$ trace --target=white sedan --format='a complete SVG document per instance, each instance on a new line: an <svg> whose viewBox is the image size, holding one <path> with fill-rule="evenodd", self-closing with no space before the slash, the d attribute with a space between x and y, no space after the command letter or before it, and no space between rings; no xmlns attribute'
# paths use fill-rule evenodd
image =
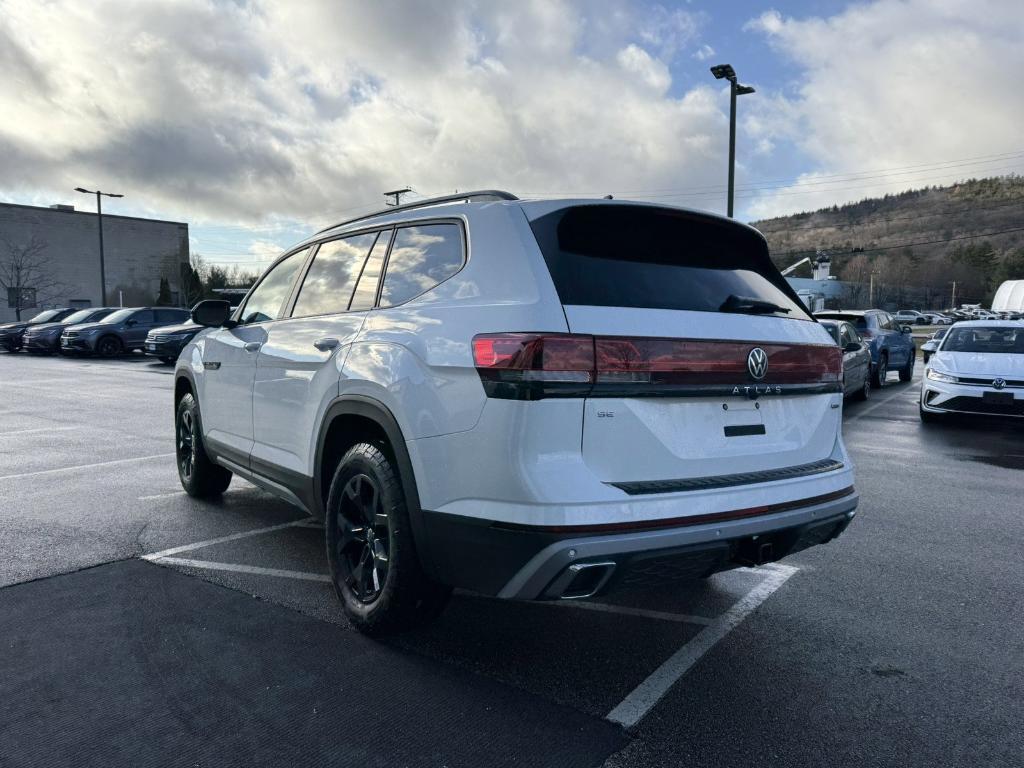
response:
<svg viewBox="0 0 1024 768"><path fill-rule="evenodd" d="M959 322L948 331L926 365L921 389L920 414L922 421L936 421L944 414L959 413L1024 417L1024 323L1017 321L976 320Z"/></svg>

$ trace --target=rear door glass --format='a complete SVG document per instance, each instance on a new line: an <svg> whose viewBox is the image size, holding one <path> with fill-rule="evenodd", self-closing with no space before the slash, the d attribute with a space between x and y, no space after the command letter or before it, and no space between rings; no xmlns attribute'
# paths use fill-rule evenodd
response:
<svg viewBox="0 0 1024 768"><path fill-rule="evenodd" d="M380 233L376 242L371 251L360 276L353 295L350 307L351 311L369 310L374 306L383 264L391 238L392 230L385 230Z"/></svg>
<svg viewBox="0 0 1024 768"><path fill-rule="evenodd" d="M755 313L810 320L804 305L770 260L765 239L745 227L698 214L640 206L575 206L539 217L530 223L563 305L609 306L721 312L740 302L755 307Z"/></svg>
<svg viewBox="0 0 1024 768"><path fill-rule="evenodd" d="M404 303L424 293L450 277L461 269L463 261L463 250L460 227L453 223L441 223L398 228L389 256L381 292L380 307L389 307Z"/></svg>
<svg viewBox="0 0 1024 768"><path fill-rule="evenodd" d="M377 232L372 232L325 242L321 244L303 281L292 313L292 317L301 317L340 313L348 310L354 287L368 253L377 239Z"/></svg>

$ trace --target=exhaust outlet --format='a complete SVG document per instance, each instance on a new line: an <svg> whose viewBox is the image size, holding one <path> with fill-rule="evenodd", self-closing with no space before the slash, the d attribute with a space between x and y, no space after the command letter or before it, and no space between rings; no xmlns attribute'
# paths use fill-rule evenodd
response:
<svg viewBox="0 0 1024 768"><path fill-rule="evenodd" d="M611 561L593 562L576 563L569 566L557 577L547 591L546 597L565 600L589 598L596 595L606 584L612 575L616 567L616 563Z"/></svg>

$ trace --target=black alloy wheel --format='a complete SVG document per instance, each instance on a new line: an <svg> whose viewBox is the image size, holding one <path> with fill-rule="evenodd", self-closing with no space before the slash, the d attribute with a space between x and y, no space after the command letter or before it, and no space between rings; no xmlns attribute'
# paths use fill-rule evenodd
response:
<svg viewBox="0 0 1024 768"><path fill-rule="evenodd" d="M113 357L121 353L122 349L122 345L119 339L114 336L106 336L99 340L96 347L97 353L104 357Z"/></svg>
<svg viewBox="0 0 1024 768"><path fill-rule="evenodd" d="M874 378L874 384L875 388L881 388L885 386L886 381L888 374L888 360L887 355L882 354L879 358L879 364L875 367Z"/></svg>
<svg viewBox="0 0 1024 768"><path fill-rule="evenodd" d="M389 565L389 554L392 548L389 518L383 507L382 495L375 481L366 474L357 474L349 479L343 490L337 515L338 536L336 544L336 555L338 566L338 576L359 601L366 604L374 602L380 595L387 578Z"/></svg>
<svg viewBox="0 0 1024 768"><path fill-rule="evenodd" d="M191 483L195 471L196 461L196 447L195 442L196 428L194 414L191 410L184 410L179 417L177 426L176 455L180 475L183 482Z"/></svg>

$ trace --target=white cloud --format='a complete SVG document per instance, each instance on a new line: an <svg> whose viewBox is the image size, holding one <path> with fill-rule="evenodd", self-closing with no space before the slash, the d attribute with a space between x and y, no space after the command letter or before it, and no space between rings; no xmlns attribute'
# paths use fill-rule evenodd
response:
<svg viewBox="0 0 1024 768"><path fill-rule="evenodd" d="M700 61L705 61L711 58L716 53L714 48L707 44L702 44L692 55L692 57Z"/></svg>
<svg viewBox="0 0 1024 768"><path fill-rule="evenodd" d="M281 217L321 224L356 206L381 203L381 191L410 183L425 194L496 185L516 191L613 191L715 183L721 172L722 103L704 86L673 96L666 56L695 41L696 22L690 14L624 3L525 0L514 5L441 1L416 3L340 1L217 3L200 0L119 0L31 2L0 0L0 185L5 196L56 195L83 183L128 193L125 202L167 217L242 223ZM651 19L666 22L655 31Z"/></svg>
<svg viewBox="0 0 1024 768"><path fill-rule="evenodd" d="M817 206L973 175L982 176L1006 170L1006 162L892 175L882 179L841 182L824 178L831 175L909 166L1023 150L1021 127L1024 123L1024 96L1018 80L1024 68L1024 15L1017 0L883 0L854 6L831 18L793 19L771 10L748 23L747 29L766 35L776 50L790 58L803 70L794 96L761 92L750 105L751 120L746 124L756 141L774 143L781 140L791 142L814 166L801 179L805 186L765 193L751 208L754 217ZM818 190L811 194L794 194L807 189Z"/></svg>
<svg viewBox="0 0 1024 768"><path fill-rule="evenodd" d="M624 70L638 76L640 80L659 93L666 91L671 84L671 76L666 65L662 62L652 58L646 51L634 43L619 51L616 57L619 64Z"/></svg>

